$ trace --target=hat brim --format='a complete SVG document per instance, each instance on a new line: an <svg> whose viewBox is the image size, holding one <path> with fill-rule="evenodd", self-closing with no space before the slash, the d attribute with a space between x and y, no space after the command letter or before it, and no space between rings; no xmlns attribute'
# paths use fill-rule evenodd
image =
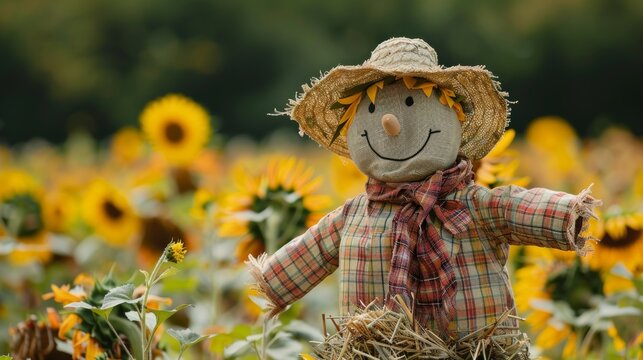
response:
<svg viewBox="0 0 643 360"><path fill-rule="evenodd" d="M492 74L481 66L458 66L420 71L406 72L389 71L366 65L359 66L339 66L332 69L320 79L313 79L312 84L303 86L304 92L291 101L288 108L283 112L299 123L301 130L318 143L339 155L350 158L345 136L340 136L330 145L332 137L345 110L340 108L331 108L339 98L346 96L344 92L357 86L379 80L388 76L408 76L428 79L440 86L451 90L464 98L462 102L465 114L465 119L462 124L462 139L460 153L472 160L480 159L488 153L502 136L509 120L509 105L506 99L507 94L501 91Z"/></svg>

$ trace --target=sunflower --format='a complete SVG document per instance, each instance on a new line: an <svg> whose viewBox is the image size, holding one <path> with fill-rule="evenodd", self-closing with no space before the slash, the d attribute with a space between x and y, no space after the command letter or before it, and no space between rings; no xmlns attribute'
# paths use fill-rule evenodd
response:
<svg viewBox="0 0 643 360"><path fill-rule="evenodd" d="M580 142L575 131L564 119L557 117L539 117L529 124L525 135L526 145L520 152L522 162L525 170L529 171L528 175L540 186L559 188L566 185L570 182L576 183L571 177L579 175L582 171L579 161L580 157Z"/></svg>
<svg viewBox="0 0 643 360"><path fill-rule="evenodd" d="M111 245L116 246L125 246L137 231L139 226L139 221L129 201L125 195L113 186L102 180L96 180L90 184L84 196L83 207L83 215L88 224L92 226L98 235Z"/></svg>
<svg viewBox="0 0 643 360"><path fill-rule="evenodd" d="M0 187L0 225L5 233L15 240L9 256L10 261L15 264L26 264L34 262L47 262L51 257L51 251L45 230L42 206L43 190L34 178L27 173L19 170L4 170L0 174L3 183Z"/></svg>
<svg viewBox="0 0 643 360"><path fill-rule="evenodd" d="M605 215L593 228L594 235L601 240L595 246L595 251L588 260L591 267L597 269L608 271L619 262L623 264L629 271L639 273L643 271L643 212L637 211L627 211L618 207L612 207Z"/></svg>
<svg viewBox="0 0 643 360"><path fill-rule="evenodd" d="M183 241L171 241L168 245L165 251L165 259L169 262L176 263L180 263L184 260L187 250L184 245Z"/></svg>
<svg viewBox="0 0 643 360"><path fill-rule="evenodd" d="M537 334L535 344L541 349L555 352L558 347L564 343L561 355L565 358L576 356L577 339L585 334L583 330L575 326L573 321L567 322L561 320L579 316L594 307L593 298L597 296L603 296L603 282L599 273L587 267L583 266L580 260L575 260L570 264L568 260L559 258L553 253L541 258L533 256L527 259L528 263L516 271L516 280L514 288L516 299L516 306L519 312L528 314L526 322L533 334ZM563 308L572 313L562 316L558 312Z"/></svg>
<svg viewBox="0 0 643 360"><path fill-rule="evenodd" d="M326 209L331 199L325 195L314 194L321 184L321 178L315 177L312 169L305 162L294 157L285 158L276 157L269 160L267 165L259 175L254 176L240 166L232 172L237 191L230 194L222 201L219 218L220 222L219 235L226 237L243 237L236 250L236 257L241 261L245 260L249 254L258 255L267 250L272 253L309 227L315 224L323 215L320 211Z"/></svg>
<svg viewBox="0 0 643 360"><path fill-rule="evenodd" d="M110 146L110 152L113 158L118 162L122 164L131 164L140 158L144 154L145 146L141 133L137 129L130 127L126 127L119 130L112 138Z"/></svg>
<svg viewBox="0 0 643 360"><path fill-rule="evenodd" d="M179 240L188 240L185 231L174 222L168 218L157 216L152 217L145 217L141 219L141 225L142 231L140 247L138 253L139 262L145 266L153 266L161 254L165 252L167 247L172 241Z"/></svg>
<svg viewBox="0 0 643 360"><path fill-rule="evenodd" d="M368 177L362 173L353 162L348 159L343 158L335 154L331 154L330 175L331 183L335 192L343 199L352 197L365 190L365 185Z"/></svg>
<svg viewBox="0 0 643 360"><path fill-rule="evenodd" d="M517 150L508 149L515 137L515 130L509 129L503 135L496 145L493 148L483 159L476 161L474 170L476 175L476 183L480 185L492 188L503 185L508 185L512 184L525 187L529 182L529 177L515 177L515 173L520 163Z"/></svg>
<svg viewBox="0 0 643 360"><path fill-rule="evenodd" d="M194 194L192 206L190 209L190 216L199 222L202 223L208 219L211 209L215 199L213 193L208 190L202 188L197 190Z"/></svg>
<svg viewBox="0 0 643 360"><path fill-rule="evenodd" d="M209 114L200 105L188 98L177 94L171 94L153 101L147 105L140 116L140 120L143 131L156 150L163 155L168 162L174 165L181 166L186 165L196 158L203 149L209 138L211 130Z"/></svg>
<svg viewBox="0 0 643 360"><path fill-rule="evenodd" d="M78 210L78 201L71 193L64 191L57 190L49 192L45 196L43 206L44 219L46 227L51 231L57 233L67 233L72 225L77 216Z"/></svg>

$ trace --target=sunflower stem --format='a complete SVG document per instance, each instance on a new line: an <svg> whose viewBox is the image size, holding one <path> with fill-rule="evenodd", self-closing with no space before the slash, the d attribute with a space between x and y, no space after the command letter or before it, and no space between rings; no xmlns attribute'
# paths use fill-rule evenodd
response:
<svg viewBox="0 0 643 360"><path fill-rule="evenodd" d="M269 317L264 315L262 333L262 340L261 351L259 355L260 359L261 360L265 360L267 359L268 337L268 322L270 321Z"/></svg>
<svg viewBox="0 0 643 360"><path fill-rule="evenodd" d="M279 243L282 244L290 240L291 235L296 229L297 223L298 223L303 212L303 205L298 205L296 208L295 213L290 219L284 231L279 238Z"/></svg>
<svg viewBox="0 0 643 360"><path fill-rule="evenodd" d="M105 319L109 327L114 334L118 340L120 344L129 357L131 359L137 360L132 356L132 355L124 342L121 338L118 333L113 326L109 320L110 319Z"/></svg>
<svg viewBox="0 0 643 360"><path fill-rule="evenodd" d="M279 240L279 225L283 219L283 215L280 209L273 209L272 214L266 220L266 230L265 234L266 242L266 247L269 254L274 254L279 248L278 244Z"/></svg>
<svg viewBox="0 0 643 360"><path fill-rule="evenodd" d="M150 276L146 280L145 286L145 290L143 296L143 300L141 304L141 309L139 313L141 328L142 344L143 356L148 359L151 359L151 349L150 345L152 341L150 336L149 342L146 335L147 331L146 326L146 312L145 310L148 298L151 288L155 282L156 277L161 267L165 260L165 250L161 256L158 260Z"/></svg>

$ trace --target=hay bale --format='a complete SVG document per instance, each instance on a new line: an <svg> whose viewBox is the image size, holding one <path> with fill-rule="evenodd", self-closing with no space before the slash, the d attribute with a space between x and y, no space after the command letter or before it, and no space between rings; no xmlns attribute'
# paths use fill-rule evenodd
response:
<svg viewBox="0 0 643 360"><path fill-rule="evenodd" d="M510 315L509 310L502 314L496 322L459 339L446 341L431 331L420 327L413 320L412 313L403 303L398 300L403 311L399 312L376 306L372 303L352 315L336 317L323 317L325 334L326 320L330 320L337 330L334 334L328 336L321 342L314 343L315 354L321 359L454 359L460 360L471 359L528 359L528 337L524 334L505 333L496 327Z"/></svg>

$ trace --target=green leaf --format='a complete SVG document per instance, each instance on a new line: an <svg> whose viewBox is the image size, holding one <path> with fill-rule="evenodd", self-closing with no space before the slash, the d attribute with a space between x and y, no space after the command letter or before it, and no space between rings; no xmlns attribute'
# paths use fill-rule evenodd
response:
<svg viewBox="0 0 643 360"><path fill-rule="evenodd" d="M76 309L80 308L87 309L91 310L96 309L94 306L89 304L85 302L73 302L64 306L64 308L69 309Z"/></svg>
<svg viewBox="0 0 643 360"><path fill-rule="evenodd" d="M168 277L175 275L179 272L179 269L173 266L171 266L164 270L163 273L160 274L157 279L155 279L154 283L156 283Z"/></svg>
<svg viewBox="0 0 643 360"><path fill-rule="evenodd" d="M217 335L200 335L192 331L192 330L188 328L186 329L179 329L181 330L169 329L167 330L168 334L175 338L180 343L182 348L187 348L204 340L205 340L213 337Z"/></svg>
<svg viewBox="0 0 643 360"><path fill-rule="evenodd" d="M145 323L146 327L151 331L155 331L159 325L158 323L157 325L157 316L153 313L146 313L145 316L146 316ZM125 315L130 321L135 322L140 322L139 313L135 311L130 311L125 313Z"/></svg>
<svg viewBox="0 0 643 360"><path fill-rule="evenodd" d="M599 308L599 313L601 318L610 318L622 316L631 316L635 317L640 315L641 311L634 307L619 307L611 304L603 303Z"/></svg>
<svg viewBox="0 0 643 360"><path fill-rule="evenodd" d="M215 354L219 355L223 355L226 348L239 339L229 334L219 334L213 338L210 344L210 351Z"/></svg>
<svg viewBox="0 0 643 360"><path fill-rule="evenodd" d="M146 308L146 310L155 315L155 326L151 330L153 335L157 331L158 327L168 319L179 311L192 306L191 304L182 304L173 309L169 310L153 309ZM146 325L148 322L146 319Z"/></svg>
<svg viewBox="0 0 643 360"><path fill-rule="evenodd" d="M296 338L308 341L323 341L324 337L319 329L307 323L300 320L292 320L284 329L284 330L294 335Z"/></svg>
<svg viewBox="0 0 643 360"><path fill-rule="evenodd" d="M127 284L110 289L103 299L101 309L109 309L124 303L128 303L133 304L142 301L142 298L132 299L134 288L134 284Z"/></svg>
<svg viewBox="0 0 643 360"><path fill-rule="evenodd" d="M137 311L129 311L125 313L126 318L131 321L136 322L140 321L139 314Z"/></svg>
<svg viewBox="0 0 643 360"><path fill-rule="evenodd" d="M1 355L0 358L0 360L13 360L13 357L11 357L7 355Z"/></svg>
<svg viewBox="0 0 643 360"><path fill-rule="evenodd" d="M224 358L235 358L240 357L244 355L252 349L249 342L245 340L238 340L233 343L229 346L225 348L224 353Z"/></svg>
<svg viewBox="0 0 643 360"><path fill-rule="evenodd" d="M168 329L167 332L173 337L178 340L181 345L190 344L195 342L199 339L200 335L192 331L192 330L188 328L186 329L182 329L178 330L172 329Z"/></svg>
<svg viewBox="0 0 643 360"><path fill-rule="evenodd" d="M110 321L119 334L123 334L128 340L130 344L129 348L131 352L135 359L143 359L142 350L142 338L139 325L121 317L116 316L112 315L110 318Z"/></svg>
<svg viewBox="0 0 643 360"><path fill-rule="evenodd" d="M157 318L155 314L153 313L145 313L145 324L147 328L151 331L155 330L157 327Z"/></svg>
<svg viewBox="0 0 643 360"><path fill-rule="evenodd" d="M113 307L109 307L111 308L102 309L104 308L94 308L90 310L93 312L101 317L106 320L108 319L113 309Z"/></svg>
<svg viewBox="0 0 643 360"><path fill-rule="evenodd" d="M299 359L299 354L303 351L303 346L297 341L292 338L290 334L283 332L279 332L271 341L269 346L266 351L269 358L277 360L286 359Z"/></svg>

